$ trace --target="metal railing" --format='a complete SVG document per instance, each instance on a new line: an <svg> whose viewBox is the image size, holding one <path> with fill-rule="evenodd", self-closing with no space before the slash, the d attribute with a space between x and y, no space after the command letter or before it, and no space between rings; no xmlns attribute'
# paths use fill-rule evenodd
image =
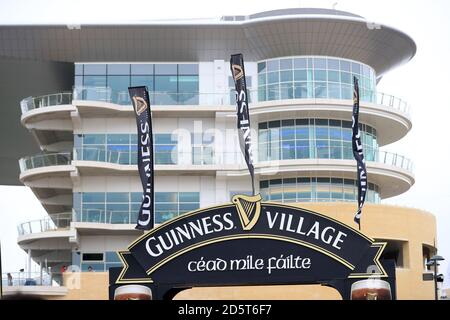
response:
<svg viewBox="0 0 450 320"><path fill-rule="evenodd" d="M276 152L267 149L267 154L259 154L259 163L274 161L293 160L320 159L351 160L354 160L352 148L336 147L330 146L332 147L299 147L288 149L280 149ZM369 150L364 152L365 161L384 164L400 168L413 173L414 167L413 161L401 155L384 151L376 150Z"/></svg>
<svg viewBox="0 0 450 320"><path fill-rule="evenodd" d="M40 154L32 156L28 156L20 159L19 162L20 172L24 172L31 169L50 166L67 165L71 163L72 156L70 152L62 152L60 153L56 153Z"/></svg>
<svg viewBox="0 0 450 320"><path fill-rule="evenodd" d="M31 169L46 166L65 165L70 164L71 160L102 162L125 165L137 165L137 152L133 151L122 151L108 150L97 148L74 148L73 153L73 158L71 153L61 153L40 155L31 157L27 157L19 160L21 172ZM155 165L225 165L240 164L244 163L242 154L238 151L231 151L215 152L209 148L203 148L198 152L181 152L175 148L170 152L155 152ZM254 163L261 162L287 160L320 159L353 160L353 149L340 146L336 147L305 147L277 148L277 152L270 150L265 150L267 154L259 153L259 159ZM400 168L408 171L413 172L414 168L413 162L407 157L394 153L377 150L369 150L364 152L366 161L380 163Z"/></svg>
<svg viewBox="0 0 450 320"><path fill-rule="evenodd" d="M74 210L73 217L74 222L96 223L105 224L136 224L138 216L138 210L134 211L119 211L113 210L91 209L86 209L84 208L78 212ZM159 224L174 218L184 213L185 212L179 212L164 210L163 212L156 210L155 213L155 223Z"/></svg>
<svg viewBox="0 0 450 320"><path fill-rule="evenodd" d="M128 92L115 90L109 87L97 87L75 86L72 93L65 92L37 97L29 97L22 100L21 105L22 113L38 108L67 104L71 104L72 100L99 101L131 106L131 102ZM183 93L169 92L150 92L149 97L152 105L197 105L201 106L208 105L230 106L235 104L235 98L234 89L227 92L217 93L210 93L188 92ZM298 99L333 99L351 101L352 97L332 96L315 96L313 92L303 92L294 85L282 85L278 88L274 89L271 88L264 91L260 90L248 90L248 97L250 104L250 108L252 108L252 103ZM408 115L410 114L410 107L407 102L395 96L380 92L370 92L365 91L361 96L361 101L373 103L397 110ZM353 105L350 101L348 105Z"/></svg>
<svg viewBox="0 0 450 320"><path fill-rule="evenodd" d="M30 97L23 99L20 103L22 114L34 109L47 107L61 105L70 105L72 102L72 92L63 92L61 93L51 94L35 97Z"/></svg>
<svg viewBox="0 0 450 320"><path fill-rule="evenodd" d="M202 165L225 164L235 164L241 163L243 159L241 153L237 151L223 152L216 153L209 147L196 147L196 152L184 152L180 151L176 148L169 152L154 152L154 160L156 165ZM74 148L73 157L74 160L93 161L105 162L117 164L130 165L137 165L137 151L122 151L108 150L97 148L92 148L84 147L82 148Z"/></svg>
<svg viewBox="0 0 450 320"><path fill-rule="evenodd" d="M24 235L52 231L64 229L68 229L72 220L72 213L65 213L61 214L56 214L42 219L34 220L22 223L17 226L19 235Z"/></svg>
<svg viewBox="0 0 450 320"><path fill-rule="evenodd" d="M138 212L124 211L105 210L97 209L84 209L80 212L74 212L73 217L74 222L87 222L91 223L114 224L135 224L137 220L137 216Z"/></svg>
<svg viewBox="0 0 450 320"><path fill-rule="evenodd" d="M31 275L27 272L12 272L8 273L2 273L1 280L4 288L8 287L29 286L53 286L52 276L44 272L43 271L42 277L39 272L32 272Z"/></svg>

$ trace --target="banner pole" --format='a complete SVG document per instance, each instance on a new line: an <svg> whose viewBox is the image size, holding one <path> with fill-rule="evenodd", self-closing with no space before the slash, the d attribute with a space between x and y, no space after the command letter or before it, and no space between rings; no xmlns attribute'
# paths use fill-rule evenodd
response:
<svg viewBox="0 0 450 320"><path fill-rule="evenodd" d="M248 168L251 178L253 195L255 195L254 172L253 158L252 147L251 132L250 117L248 103L248 94L245 75L244 60L242 54L231 54L230 65L231 73L235 84L236 96L237 127L240 147Z"/></svg>

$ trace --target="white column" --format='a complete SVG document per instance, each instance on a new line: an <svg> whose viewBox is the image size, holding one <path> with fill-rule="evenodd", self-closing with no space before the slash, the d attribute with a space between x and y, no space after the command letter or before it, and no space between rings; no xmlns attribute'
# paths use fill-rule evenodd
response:
<svg viewBox="0 0 450 320"><path fill-rule="evenodd" d="M42 261L39 262L40 272L40 284L42 287L43 283L43 272Z"/></svg>
<svg viewBox="0 0 450 320"><path fill-rule="evenodd" d="M27 262L28 266L27 264L28 272L28 278L31 278L31 249L28 249L28 264Z"/></svg>

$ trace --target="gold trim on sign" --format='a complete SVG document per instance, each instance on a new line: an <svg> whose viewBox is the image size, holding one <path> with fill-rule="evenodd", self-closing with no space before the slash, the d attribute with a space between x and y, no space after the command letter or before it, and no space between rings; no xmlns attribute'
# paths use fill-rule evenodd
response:
<svg viewBox="0 0 450 320"><path fill-rule="evenodd" d="M118 277L115 282L115 284L139 283L153 283L153 280L150 278L145 278L129 279L123 280L123 278L125 274L129 267L128 263L127 263L125 258L122 256L125 254L131 254L130 252L126 251L117 251L117 253L124 266Z"/></svg>
<svg viewBox="0 0 450 320"><path fill-rule="evenodd" d="M324 254L346 266L348 269L354 270L355 266L346 260L333 253L318 246L304 241L292 238L282 236L278 236L262 234L237 234L239 235L226 236L208 240L192 245L181 250L169 256L162 260L146 271L147 274L149 275L157 269L163 265L167 263L173 259L183 254L193 250L197 248L202 247L207 245L231 240L244 239L266 239L277 240L296 244L304 246Z"/></svg>
<svg viewBox="0 0 450 320"><path fill-rule="evenodd" d="M379 249L374 258L373 261L377 267L378 267L381 272L382 273L353 273L349 275L349 278L366 278L375 276L379 276L383 278L389 277L387 273L382 265L379 260L387 244L386 242L378 242L372 244L372 247L379 247Z"/></svg>

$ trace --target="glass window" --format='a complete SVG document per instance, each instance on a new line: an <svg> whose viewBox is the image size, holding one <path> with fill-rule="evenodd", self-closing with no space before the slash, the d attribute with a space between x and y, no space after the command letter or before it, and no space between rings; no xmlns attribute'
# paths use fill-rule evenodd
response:
<svg viewBox="0 0 450 320"><path fill-rule="evenodd" d="M129 97L128 88L130 84L130 78L127 74L127 76L108 76L107 80L108 86L111 90L111 101L115 103L122 104L131 104L130 98Z"/></svg>
<svg viewBox="0 0 450 320"><path fill-rule="evenodd" d="M177 76L155 76L155 91L158 92L177 92Z"/></svg>
<svg viewBox="0 0 450 320"><path fill-rule="evenodd" d="M155 192L155 201L158 202L178 202L178 193L174 192Z"/></svg>
<svg viewBox="0 0 450 320"><path fill-rule="evenodd" d="M84 202L104 202L105 200L105 193L103 192L86 192L88 193L83 193L82 200Z"/></svg>
<svg viewBox="0 0 450 320"><path fill-rule="evenodd" d="M108 64L107 69L108 76L109 75L129 75L130 73L130 65L128 64Z"/></svg>
<svg viewBox="0 0 450 320"><path fill-rule="evenodd" d="M280 98L283 99L292 99L294 95L294 89L292 84L288 83L283 83L281 84L280 85Z"/></svg>
<svg viewBox="0 0 450 320"><path fill-rule="evenodd" d="M152 75L132 75L131 78L131 86L146 86L149 91L151 103L153 103L152 98L153 98L154 84L154 80Z"/></svg>
<svg viewBox="0 0 450 320"><path fill-rule="evenodd" d="M131 74L134 75L153 75L154 71L154 69L153 71L154 65L152 64L131 64Z"/></svg>
<svg viewBox="0 0 450 320"><path fill-rule="evenodd" d="M351 70L351 63L348 61L342 60L340 61L340 65L341 71L343 71L350 72Z"/></svg>
<svg viewBox="0 0 450 320"><path fill-rule="evenodd" d="M97 76L93 75L94 76L84 76L84 86L99 87L106 87L106 76L102 75Z"/></svg>
<svg viewBox="0 0 450 320"><path fill-rule="evenodd" d="M142 200L143 194L139 192L132 192L134 193L130 193L130 198L131 202L135 202L140 203Z"/></svg>
<svg viewBox="0 0 450 320"><path fill-rule="evenodd" d="M266 62L261 62L259 63L258 64L258 73L266 72Z"/></svg>
<svg viewBox="0 0 450 320"><path fill-rule="evenodd" d="M327 64L326 59L322 58L314 58L314 69L325 69L327 68Z"/></svg>
<svg viewBox="0 0 450 320"><path fill-rule="evenodd" d="M353 99L353 91L351 86L347 85L341 85L341 99L346 99L348 100Z"/></svg>
<svg viewBox="0 0 450 320"><path fill-rule="evenodd" d="M179 64L178 67L178 74L181 75L198 75L199 73L199 68L198 64Z"/></svg>
<svg viewBox="0 0 450 320"><path fill-rule="evenodd" d="M328 71L328 81L333 82L340 82L340 73L337 71Z"/></svg>
<svg viewBox="0 0 450 320"><path fill-rule="evenodd" d="M327 98L327 86L326 82L314 82L314 92L315 98Z"/></svg>
<svg viewBox="0 0 450 320"><path fill-rule="evenodd" d="M280 74L280 82L289 82L293 81L293 75L292 71L281 71Z"/></svg>
<svg viewBox="0 0 450 320"><path fill-rule="evenodd" d="M258 77L258 85L261 86L265 85L266 83L266 74L260 74Z"/></svg>
<svg viewBox="0 0 450 320"><path fill-rule="evenodd" d="M271 60L267 61L267 72L278 71L279 71L279 60Z"/></svg>
<svg viewBox="0 0 450 320"><path fill-rule="evenodd" d="M283 59L281 60L280 61L280 70L292 70L292 59Z"/></svg>
<svg viewBox="0 0 450 320"><path fill-rule="evenodd" d="M288 120L264 122L258 124L259 132L259 160L262 161L296 159L322 158L345 159L352 159L353 155L351 144L351 122L347 121L328 119L290 119ZM363 143L365 150L366 159L371 162L378 152L378 146L375 135L367 133L367 130L371 130L369 126L363 125L361 130L363 134Z"/></svg>
<svg viewBox="0 0 450 320"><path fill-rule="evenodd" d="M199 76L178 76L178 93L179 91L178 102L181 104L191 104L193 105L198 104L199 100Z"/></svg>
<svg viewBox="0 0 450 320"><path fill-rule="evenodd" d="M359 75L361 74L361 65L357 63L352 63L352 72Z"/></svg>
<svg viewBox="0 0 450 320"><path fill-rule="evenodd" d="M106 64L84 64L84 75L106 75Z"/></svg>
<svg viewBox="0 0 450 320"><path fill-rule="evenodd" d="M307 81L311 79L308 79L308 74L307 70L295 70L294 73L294 80L297 81Z"/></svg>
<svg viewBox="0 0 450 320"><path fill-rule="evenodd" d="M129 201L129 193L119 192L108 192L106 195L106 201L109 202L124 202L128 203Z"/></svg>
<svg viewBox="0 0 450 320"><path fill-rule="evenodd" d="M297 69L306 69L307 67L307 59L305 58L294 58L294 68Z"/></svg>
<svg viewBox="0 0 450 320"><path fill-rule="evenodd" d="M177 75L177 64L155 64L154 66L154 70L156 75Z"/></svg>
<svg viewBox="0 0 450 320"><path fill-rule="evenodd" d="M267 91L268 99L269 100L278 100L280 96L279 93L279 85L277 84L273 85L271 85L267 87L268 93Z"/></svg>
<svg viewBox="0 0 450 320"><path fill-rule="evenodd" d="M179 76L178 80L179 92L182 93L198 93L199 89L199 80L198 76Z"/></svg>
<svg viewBox="0 0 450 320"><path fill-rule="evenodd" d="M309 88L308 83L304 82L302 83L294 83L294 90L295 98L299 99L310 98L312 97L312 93L310 89Z"/></svg>
<svg viewBox="0 0 450 320"><path fill-rule="evenodd" d="M79 87L78 88L83 86L83 76L75 76L75 87ZM79 92L82 90L78 89L77 92Z"/></svg>
<svg viewBox="0 0 450 320"><path fill-rule="evenodd" d="M107 143L110 144L124 144L129 145L130 141L130 135L128 134L108 134L107 137Z"/></svg>
<svg viewBox="0 0 450 320"><path fill-rule="evenodd" d="M172 105L177 105L177 76L155 76L155 104Z"/></svg>
<svg viewBox="0 0 450 320"><path fill-rule="evenodd" d="M75 75L83 75L83 64L81 64L75 63L74 68L75 66Z"/></svg>
<svg viewBox="0 0 450 320"><path fill-rule="evenodd" d="M283 99L329 98L336 99L348 99L348 86L352 86L353 82L351 78L355 75L360 78L361 98L364 101L373 101L376 96L376 85L370 75L374 73L371 68L362 64L336 58L311 57L312 58L290 58L274 59L258 63L259 76L258 79L258 99L261 101ZM282 83L290 83L295 80L292 89ZM369 76L364 76L367 72ZM281 87L276 87L279 83ZM279 88L280 92L276 92Z"/></svg>
<svg viewBox="0 0 450 320"><path fill-rule="evenodd" d="M267 74L267 80L269 84L278 83L280 80L279 76L279 72L271 72Z"/></svg>
<svg viewBox="0 0 450 320"><path fill-rule="evenodd" d="M335 202L348 201L356 201L356 185L354 180L344 180L340 178L304 178L300 177L296 179L294 178L284 179L276 185L266 180L260 181L260 192L268 199L272 201L287 202L292 202L296 201L305 202L315 201L324 202L331 201ZM372 191L378 187L374 186L370 191L371 195L365 201L379 203L379 196L378 192Z"/></svg>
<svg viewBox="0 0 450 320"><path fill-rule="evenodd" d="M333 70L339 70L340 66L339 68L339 60L337 59L328 59L328 69Z"/></svg>
<svg viewBox="0 0 450 320"><path fill-rule="evenodd" d="M329 83L328 86L328 97L331 99L340 99L341 97L341 87L339 84L333 83Z"/></svg>
<svg viewBox="0 0 450 320"><path fill-rule="evenodd" d="M106 88L106 76L102 75L92 75L88 76L84 76L83 81L84 88L83 88L81 97L83 100L104 101L110 101L111 95L110 89Z"/></svg>
<svg viewBox="0 0 450 320"><path fill-rule="evenodd" d="M314 73L314 80L317 81L327 81L327 72L323 70L315 70Z"/></svg>
<svg viewBox="0 0 450 320"><path fill-rule="evenodd" d="M104 144L105 142L105 134L85 134L83 137L83 144L87 144L85 145L92 144Z"/></svg>
<svg viewBox="0 0 450 320"><path fill-rule="evenodd" d="M182 202L199 202L199 193L197 192L180 192L179 197L179 201Z"/></svg>

